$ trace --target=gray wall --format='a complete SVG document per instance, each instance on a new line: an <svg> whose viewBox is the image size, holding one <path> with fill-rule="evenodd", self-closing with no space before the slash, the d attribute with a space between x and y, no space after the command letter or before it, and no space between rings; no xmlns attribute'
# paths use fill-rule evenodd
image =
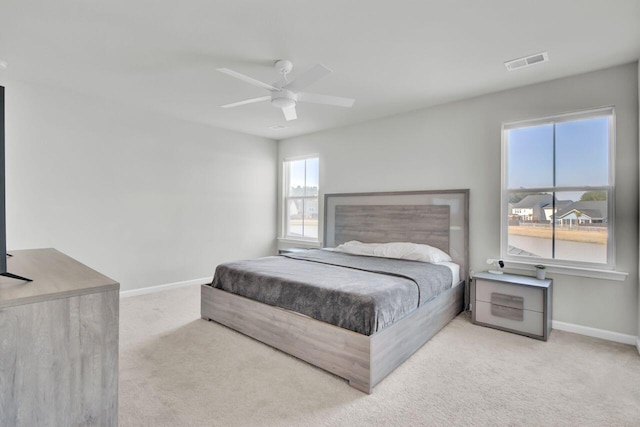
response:
<svg viewBox="0 0 640 427"><path fill-rule="evenodd" d="M274 141L182 121L117 103L21 82L5 81L7 117L7 213L9 249L54 247L121 282L123 290L211 277L217 264L227 260L264 256L275 251L276 195L276 145Z"/></svg>
<svg viewBox="0 0 640 427"><path fill-rule="evenodd" d="M630 273L625 282L618 282L555 274L554 307L554 320L637 336L638 320L638 84L637 63L600 71L474 98L362 124L280 141L279 146L279 159L319 152L321 164L321 189L322 193L458 188L470 188L470 251L472 268L477 271L487 269L485 260L500 254L500 193L501 123L614 104L617 117L616 190L616 250L617 270Z"/></svg>

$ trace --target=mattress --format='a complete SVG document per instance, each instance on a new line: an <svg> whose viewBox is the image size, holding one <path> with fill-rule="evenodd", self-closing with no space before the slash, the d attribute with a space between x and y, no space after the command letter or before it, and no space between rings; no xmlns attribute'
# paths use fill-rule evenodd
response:
<svg viewBox="0 0 640 427"><path fill-rule="evenodd" d="M450 270L452 274L452 281L451 286L454 287L461 283L460 276L460 267L458 264L451 262L442 262L437 264L445 266L450 269Z"/></svg>
<svg viewBox="0 0 640 427"><path fill-rule="evenodd" d="M310 250L304 252L221 264L217 267L211 286L270 305L294 311L327 323L366 335L371 335L396 322L451 287L453 275L452 266L430 264L421 262L356 255L320 250Z"/></svg>

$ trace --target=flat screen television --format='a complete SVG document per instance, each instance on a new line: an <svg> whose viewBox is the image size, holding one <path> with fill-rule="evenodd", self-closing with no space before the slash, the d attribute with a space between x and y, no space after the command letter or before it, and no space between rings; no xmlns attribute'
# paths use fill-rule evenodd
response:
<svg viewBox="0 0 640 427"><path fill-rule="evenodd" d="M5 88L0 85L0 176L1 180L0 187L0 275L19 280L30 281L32 280L7 272L7 258L9 255L6 250L6 222L5 199L5 141Z"/></svg>

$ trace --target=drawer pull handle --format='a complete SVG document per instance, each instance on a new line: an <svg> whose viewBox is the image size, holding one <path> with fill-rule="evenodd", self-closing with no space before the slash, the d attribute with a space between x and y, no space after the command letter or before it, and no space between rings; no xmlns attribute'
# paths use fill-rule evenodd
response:
<svg viewBox="0 0 640 427"><path fill-rule="evenodd" d="M510 307L507 307L499 305L491 304L491 313L493 316L505 318L518 321L524 321L524 312L522 309L518 309Z"/></svg>
<svg viewBox="0 0 640 427"><path fill-rule="evenodd" d="M503 294L495 292L491 294L491 304L494 304L502 306L509 307L522 310L524 307L524 297Z"/></svg>

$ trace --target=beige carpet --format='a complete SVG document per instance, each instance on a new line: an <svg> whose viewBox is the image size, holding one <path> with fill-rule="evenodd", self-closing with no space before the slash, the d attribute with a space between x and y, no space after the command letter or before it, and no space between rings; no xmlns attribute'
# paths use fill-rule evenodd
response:
<svg viewBox="0 0 640 427"><path fill-rule="evenodd" d="M366 395L353 389L343 380L215 323L203 321L199 316L199 286L193 286L154 294L121 299L121 311L119 420L121 426L311 426L520 425L543 426L562 425L579 426L640 426L640 359L634 347L553 330L547 343L471 324L468 315L462 314L375 388L373 395Z"/></svg>

